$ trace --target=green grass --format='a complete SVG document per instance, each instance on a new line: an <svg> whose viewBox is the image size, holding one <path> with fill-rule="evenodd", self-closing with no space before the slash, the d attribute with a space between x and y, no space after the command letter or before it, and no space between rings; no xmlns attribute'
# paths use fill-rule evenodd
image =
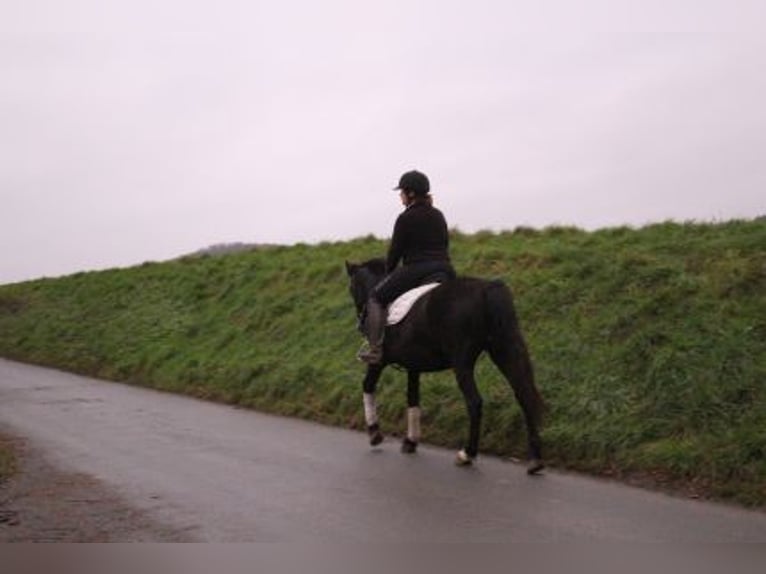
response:
<svg viewBox="0 0 766 574"><path fill-rule="evenodd" d="M540 388L549 408L543 433L547 457L554 465L597 473L657 476L672 483L693 483L709 495L750 505L766 504L766 222L762 219L711 224L663 223L638 229L616 228L590 232L564 227L467 235L453 230L453 259L459 273L506 280L512 286ZM300 245L214 257L195 257L169 262L0 286L0 355L11 358L353 428L362 428L361 388L362 368L353 358L360 342L342 262L383 255L387 242L368 237L346 242ZM486 402L482 451L523 457L526 443L521 416L508 388L488 361L481 359L477 375ZM449 372L423 376L424 440L453 447L461 444L467 425L463 401ZM380 393L382 423L388 432L405 429L405 376L389 368L382 379Z"/></svg>

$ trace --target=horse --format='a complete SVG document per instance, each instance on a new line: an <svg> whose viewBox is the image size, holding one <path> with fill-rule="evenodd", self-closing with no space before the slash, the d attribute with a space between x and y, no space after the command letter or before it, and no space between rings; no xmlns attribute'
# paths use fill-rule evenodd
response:
<svg viewBox="0 0 766 574"><path fill-rule="evenodd" d="M527 474L538 474L544 468L539 432L544 404L535 383L532 363L518 322L511 291L503 281L466 277L460 277L442 282L417 300L402 322L386 327L382 362L368 366L363 382L363 403L370 445L375 446L383 441L376 413L375 392L381 374L387 365L398 365L407 371L408 430L400 449L405 453L416 453L420 434L420 373L452 369L465 402L469 418L468 441L458 453L455 461L458 466L470 466L477 457L481 424L483 400L477 387L474 375L475 363L485 350L510 385L523 414L526 426L529 456ZM363 324L366 304L372 289L385 275L385 261L379 258L359 263L345 262L350 292L361 328Z"/></svg>

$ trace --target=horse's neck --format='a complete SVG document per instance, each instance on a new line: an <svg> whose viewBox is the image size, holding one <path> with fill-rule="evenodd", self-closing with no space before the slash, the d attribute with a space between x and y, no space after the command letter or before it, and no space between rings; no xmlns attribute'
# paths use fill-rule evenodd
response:
<svg viewBox="0 0 766 574"><path fill-rule="evenodd" d="M379 276L372 273L368 273L367 280L365 283L367 299L372 294L373 290L382 280L385 276Z"/></svg>

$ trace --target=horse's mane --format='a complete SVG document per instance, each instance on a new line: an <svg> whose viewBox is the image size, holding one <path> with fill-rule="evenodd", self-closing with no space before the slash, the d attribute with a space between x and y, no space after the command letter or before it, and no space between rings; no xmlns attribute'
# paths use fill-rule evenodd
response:
<svg viewBox="0 0 766 574"><path fill-rule="evenodd" d="M373 258L361 263L360 266L366 268L373 273L380 276L385 275L386 269L385 259L381 258Z"/></svg>

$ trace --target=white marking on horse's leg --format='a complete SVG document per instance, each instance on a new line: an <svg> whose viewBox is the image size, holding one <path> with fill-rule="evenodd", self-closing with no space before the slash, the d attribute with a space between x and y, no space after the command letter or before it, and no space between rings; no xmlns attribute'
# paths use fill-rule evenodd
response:
<svg viewBox="0 0 766 574"><path fill-rule="evenodd" d="M420 407L409 407L407 410L408 427L407 438L414 443L419 443L421 436L421 411Z"/></svg>
<svg viewBox="0 0 766 574"><path fill-rule="evenodd" d="M376 407L375 395L371 393L363 393L363 400L366 423L368 427L373 425L378 422L377 416Z"/></svg>
<svg viewBox="0 0 766 574"><path fill-rule="evenodd" d="M458 466L464 466L472 464L472 458L468 455L464 449L461 449L457 454L455 462Z"/></svg>

